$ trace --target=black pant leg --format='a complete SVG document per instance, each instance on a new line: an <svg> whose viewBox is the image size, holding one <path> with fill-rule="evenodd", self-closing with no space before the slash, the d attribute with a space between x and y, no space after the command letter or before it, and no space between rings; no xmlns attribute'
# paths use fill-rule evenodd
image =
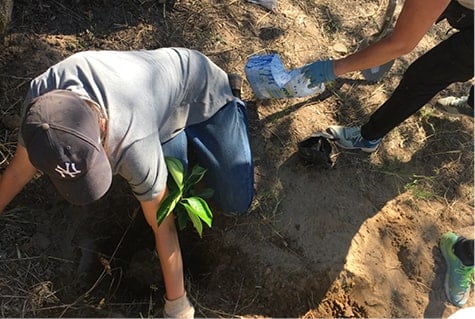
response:
<svg viewBox="0 0 475 319"><path fill-rule="evenodd" d="M363 126L361 132L363 137L370 140L381 138L421 108L439 92L454 82L466 82L474 76L474 28L468 28L454 34L420 57L410 65L392 96L376 111L372 114L369 121Z"/></svg>
<svg viewBox="0 0 475 319"><path fill-rule="evenodd" d="M472 239L467 239L461 236L460 240L455 243L453 248L454 250L455 255L460 259L465 266L474 266L474 240Z"/></svg>
<svg viewBox="0 0 475 319"><path fill-rule="evenodd" d="M474 85L472 85L470 89L468 100L467 102L469 106L472 106L470 107L474 108Z"/></svg>

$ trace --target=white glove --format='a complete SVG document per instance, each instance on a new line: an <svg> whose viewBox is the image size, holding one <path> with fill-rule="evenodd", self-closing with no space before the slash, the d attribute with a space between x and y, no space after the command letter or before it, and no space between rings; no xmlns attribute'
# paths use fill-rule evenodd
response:
<svg viewBox="0 0 475 319"><path fill-rule="evenodd" d="M181 297L172 301L165 298L165 304L163 312L163 316L166 318L183 318L190 319L194 318L194 313L195 311L193 306L187 297L186 293Z"/></svg>

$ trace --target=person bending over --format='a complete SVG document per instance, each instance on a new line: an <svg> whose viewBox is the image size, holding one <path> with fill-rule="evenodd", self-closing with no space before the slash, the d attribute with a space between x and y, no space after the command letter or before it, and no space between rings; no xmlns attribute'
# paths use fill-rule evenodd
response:
<svg viewBox="0 0 475 319"><path fill-rule="evenodd" d="M171 213L158 227L155 214L167 194L167 168L163 157L169 156L180 159L186 168L188 164L188 145L193 148L199 165L208 170L205 176L206 185L215 191L213 199L218 209L230 214L242 214L248 209L253 197L253 164L248 135L248 123L245 104L232 94L227 74L200 52L183 48L162 48L148 51L88 51L77 53L54 65L31 81L24 103L24 109L17 148L12 161L0 177L0 213L39 170L49 177L59 193L72 204L85 205L100 199L110 188L113 174L117 174L126 179L133 193L140 203L145 218L153 231L166 291L164 316L193 318L194 308L187 298L184 284L182 258L174 217Z"/></svg>

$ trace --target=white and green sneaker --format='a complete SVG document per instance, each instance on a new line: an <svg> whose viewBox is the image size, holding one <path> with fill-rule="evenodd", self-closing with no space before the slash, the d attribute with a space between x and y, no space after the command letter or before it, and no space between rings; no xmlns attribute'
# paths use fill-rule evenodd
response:
<svg viewBox="0 0 475 319"><path fill-rule="evenodd" d="M326 131L333 136L335 144L344 149L359 150L369 153L376 151L382 139L372 140L367 140L361 136L361 127L331 126Z"/></svg>
<svg viewBox="0 0 475 319"><path fill-rule="evenodd" d="M442 237L439 244L441 251L446 263L447 267L445 278L445 289L446 295L450 302L456 306L461 307L467 302L473 281L474 270L474 266L465 266L459 258L454 254L454 244L461 238L452 232L447 232Z"/></svg>

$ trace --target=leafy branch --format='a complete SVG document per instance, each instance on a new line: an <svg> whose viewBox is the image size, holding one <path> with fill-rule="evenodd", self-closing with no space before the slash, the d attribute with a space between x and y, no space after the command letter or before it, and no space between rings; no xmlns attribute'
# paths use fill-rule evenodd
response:
<svg viewBox="0 0 475 319"><path fill-rule="evenodd" d="M169 194L164 200L157 211L157 225L160 225L163 220L171 213L175 211L177 215L178 228L181 230L185 228L189 219L198 233L202 237L203 226L202 221L211 228L213 215L207 203L203 198L210 198L214 192L212 189L206 188L196 193L193 188L203 177L207 170L196 164L189 175L185 177L183 165L179 159L171 157L165 157L166 164L168 169L169 175L167 183L169 190Z"/></svg>

